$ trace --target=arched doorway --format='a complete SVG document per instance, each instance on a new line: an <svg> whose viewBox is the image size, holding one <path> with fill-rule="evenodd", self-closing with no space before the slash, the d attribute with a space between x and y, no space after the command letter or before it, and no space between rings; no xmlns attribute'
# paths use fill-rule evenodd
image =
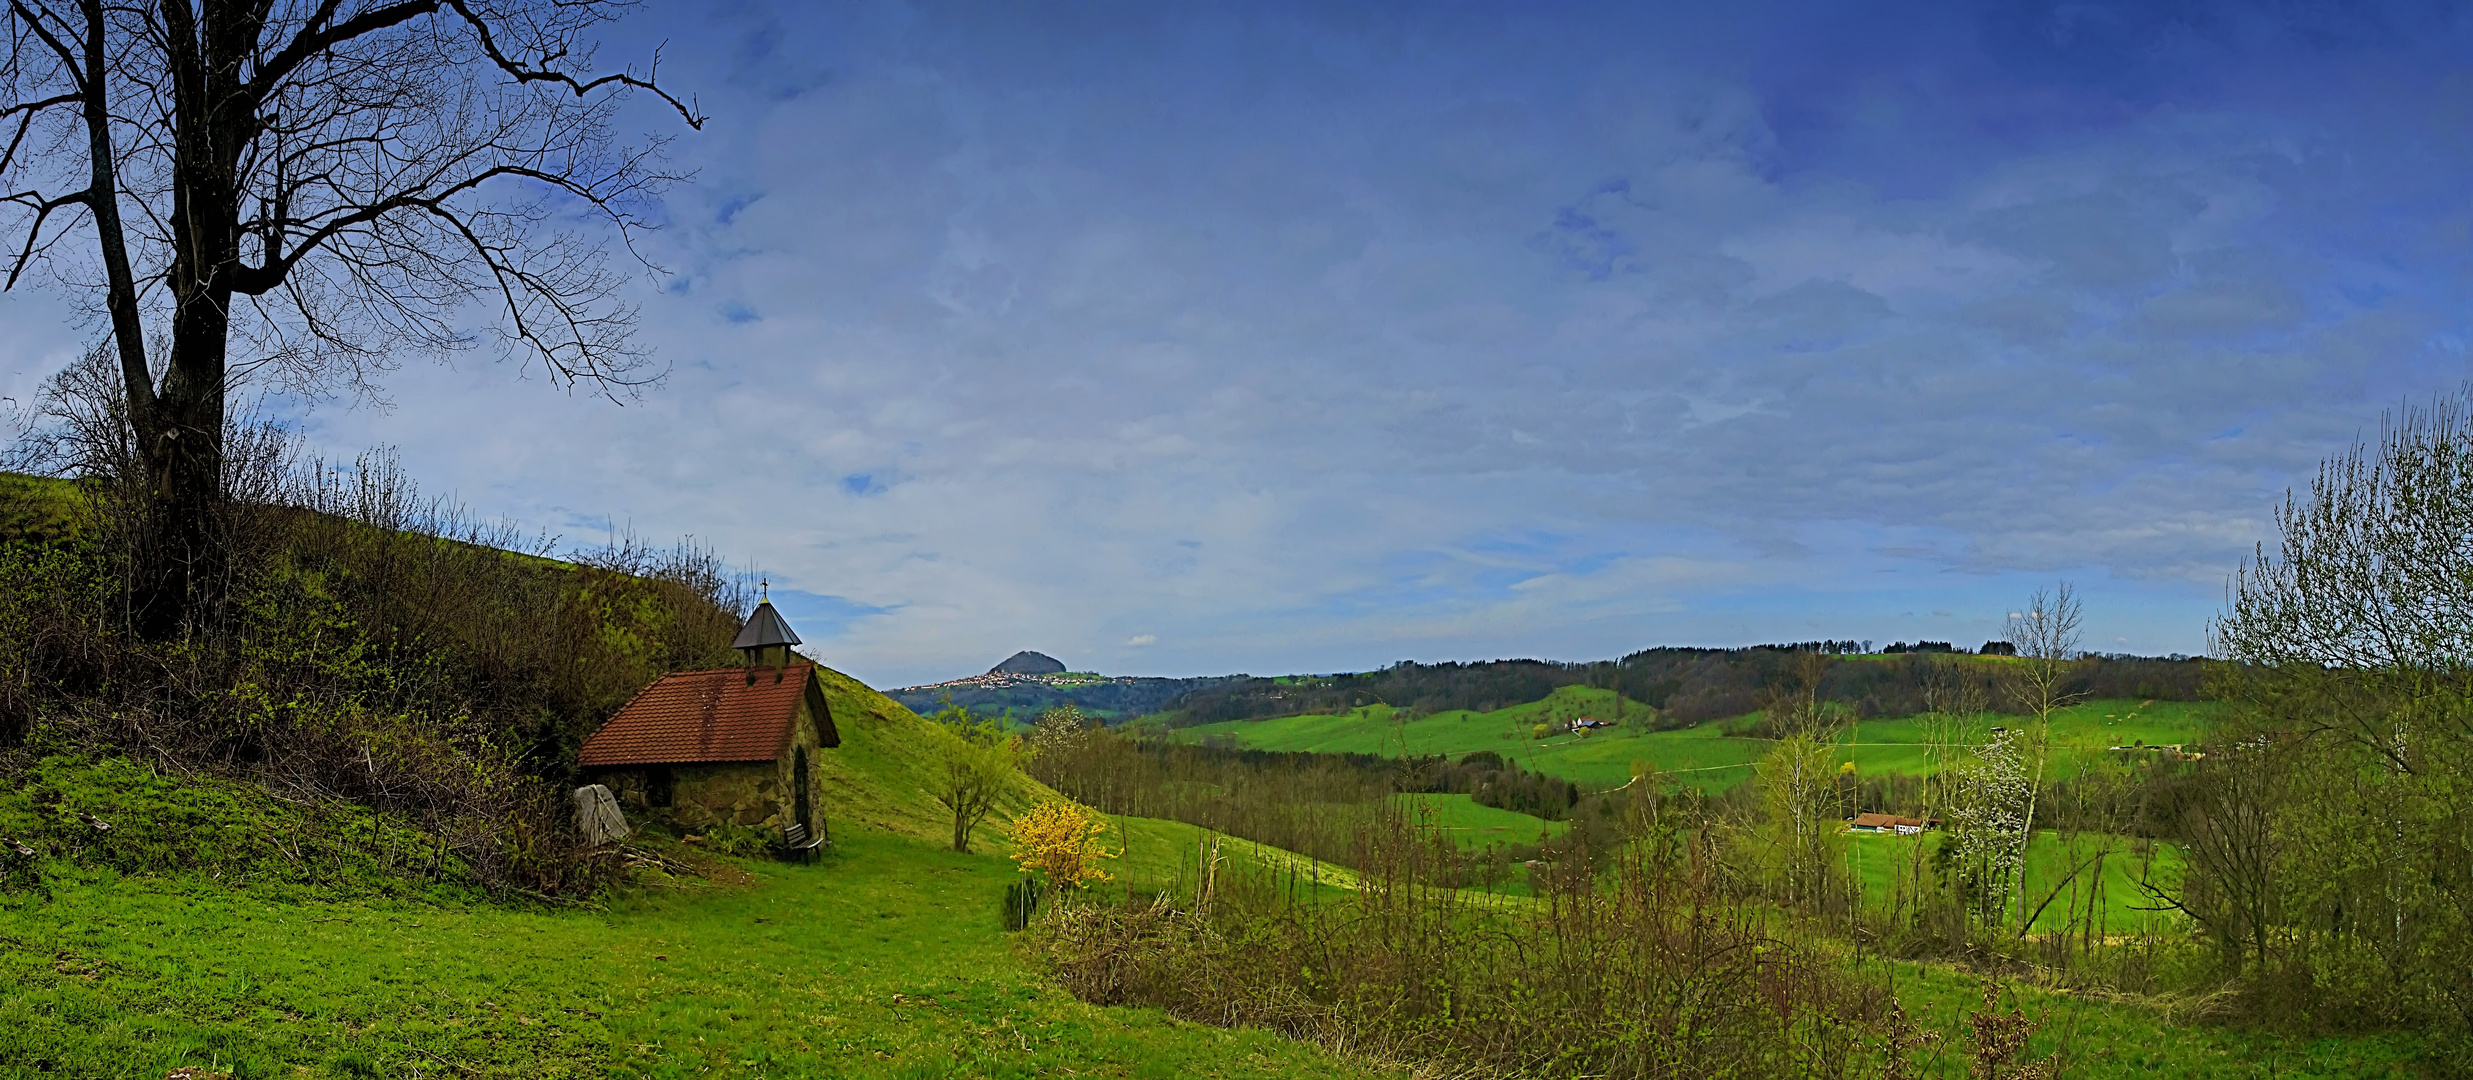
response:
<svg viewBox="0 0 2473 1080"><path fill-rule="evenodd" d="M806 747L797 747L794 753L793 787L794 797L794 821L808 831L808 835L814 835L813 824L810 814L810 780Z"/></svg>

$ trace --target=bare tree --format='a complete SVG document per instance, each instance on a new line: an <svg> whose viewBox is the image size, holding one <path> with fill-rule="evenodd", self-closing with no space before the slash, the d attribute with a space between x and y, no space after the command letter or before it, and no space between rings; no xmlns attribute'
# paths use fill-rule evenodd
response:
<svg viewBox="0 0 2473 1080"><path fill-rule="evenodd" d="M2026 767L2023 813L2018 817L2019 836L2010 892L2018 900L2019 934L2026 933L2025 853L2030 846L2037 805L2044 788L2050 749L2051 714L2074 702L2077 696L2064 687L2080 663L2081 606L2070 583L2062 582L2050 588L2035 591L2024 610L2008 618L2005 638L2015 648L2016 660L2005 668L2007 690L2014 701L2032 719L2015 746Z"/></svg>
<svg viewBox="0 0 2473 1080"><path fill-rule="evenodd" d="M2323 464L2306 498L2289 497L2275 515L2283 540L2275 552L2261 547L2232 581L2229 608L2212 628L2218 654L2246 671L2276 676L2246 688L2262 698L2311 703L2300 715L2312 734L2353 742L2401 775L2420 771L2426 748L2473 738L2473 383L2453 396L2386 418L2376 445L2359 444Z"/></svg>
<svg viewBox="0 0 2473 1080"><path fill-rule="evenodd" d="M1849 882L1844 876L1844 839L1837 819L1841 728L1835 724L1819 694L1832 660L1818 652L1800 652L1794 657L1792 666L1763 697L1765 720L1776 740L1755 768L1767 818L1766 849L1775 861L1777 883L1785 903L1809 910L1824 910L1847 898Z"/></svg>
<svg viewBox="0 0 2473 1080"><path fill-rule="evenodd" d="M539 361L553 380L615 389L648 379L602 246L579 230L596 219L626 243L644 225L646 200L673 178L659 167L660 137L625 146L611 134L616 109L630 93L651 93L694 128L703 117L658 86L652 69L595 74L591 32L627 5L622 0L7 0L8 51L0 75L0 186L9 288L36 274L80 297L116 360L120 420L149 505L134 620L149 637L174 634L216 582L212 511L222 494L228 399L252 378L295 393L375 395L375 379L407 352L463 350L493 337L507 352Z"/></svg>
<svg viewBox="0 0 2473 1080"><path fill-rule="evenodd" d="M2050 588L2038 589L2030 598L2024 611L2012 614L2006 625L2005 640L2016 649L2017 662L2008 666L2008 692L2021 709L2041 722L2048 721L2052 713L2076 700L2064 687L2070 675L2074 674L2082 657L2080 649L2082 610L2071 583L2062 582Z"/></svg>

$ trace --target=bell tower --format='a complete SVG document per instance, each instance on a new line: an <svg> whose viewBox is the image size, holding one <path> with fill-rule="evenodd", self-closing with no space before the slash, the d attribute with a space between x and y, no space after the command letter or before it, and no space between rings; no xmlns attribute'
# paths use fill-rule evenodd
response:
<svg viewBox="0 0 2473 1080"><path fill-rule="evenodd" d="M760 583L760 602L748 618L731 645L745 656L748 684L754 684L759 667L771 665L776 682L783 678L783 669L789 661L792 647L802 642L769 601L769 581Z"/></svg>

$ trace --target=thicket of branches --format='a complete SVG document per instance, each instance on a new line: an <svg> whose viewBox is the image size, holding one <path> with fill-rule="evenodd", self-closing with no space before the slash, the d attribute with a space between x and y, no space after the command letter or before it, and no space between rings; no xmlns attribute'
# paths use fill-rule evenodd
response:
<svg viewBox="0 0 2473 1080"><path fill-rule="evenodd" d="M2177 903L2204 928L2260 1007L2327 1020L2437 1026L2473 1038L2473 875L2473 729L2473 388L2390 417L2377 437L2324 464L2305 494L2291 496L2277 514L2280 541L2260 548L2234 582L2229 608L2213 627L2218 649L2228 660L2219 688L2235 714L2181 794L2191 880Z"/></svg>
<svg viewBox="0 0 2473 1080"><path fill-rule="evenodd" d="M296 396L379 395L376 379L406 355L461 350L491 340L558 380L613 391L655 376L631 340L635 312L620 300L606 245L574 227L594 221L623 246L648 224L650 198L675 177L660 165L661 137L621 142L613 121L629 93L657 96L693 127L702 119L643 70L595 70L594 31L628 5L614 0L240 0L224 3L11 0L0 13L0 235L8 289L31 279L60 287L100 332L99 371L112 392L117 435L146 478L122 513L134 620L150 640L169 640L231 580L216 533L232 472L224 460L237 390L252 383Z"/></svg>
<svg viewBox="0 0 2473 1080"><path fill-rule="evenodd" d="M1044 714L1034 734L1025 769L1035 778L1069 797L1109 813L1169 819L1338 862L1361 844L1360 832L1394 808L1394 796L1405 794L1465 794L1479 804L1538 817L1540 835L1422 864L1463 883L1493 883L1521 876L1513 868L1555 846L1544 839L1544 822L1570 821L1603 837L1618 804L1590 796L1582 787L1561 778L1532 772L1489 751L1456 759L1229 749L1143 739L1088 723L1067 708Z"/></svg>
<svg viewBox="0 0 2473 1080"><path fill-rule="evenodd" d="M551 558L553 541L473 520L453 504L422 496L390 458L374 454L344 466L300 458L291 437L264 426L230 433L225 499L211 520L211 538L223 548L221 603L193 614L189 632L172 641L151 641L138 627L137 576L124 535L144 511L139 477L99 455L80 484L80 528L65 542L0 546L0 747L0 767L20 767L42 753L124 754L166 770L248 777L295 801L356 803L395 813L438 837L448 853L488 886L553 894L592 888L599 873L582 860L563 798L581 738L639 687L666 670L726 662L746 589L708 552L690 545L661 549L627 538L564 560Z"/></svg>
<svg viewBox="0 0 2473 1080"><path fill-rule="evenodd" d="M1349 890L1308 886L1298 872L1201 872L1191 898L1166 894L1054 904L1033 929L1037 947L1068 988L1093 1003L1149 1005L1195 1021L1271 1028L1390 1059L1435 1062L1488 1075L1647 1077L1716 1076L1871 1076L1902 1051L1866 1039L1887 1016L1882 996L1862 986L1827 952L1779 933L1758 912L1730 901L1707 846L1675 821L1642 820L1637 843L1568 861L1597 871L1544 878L1537 902L1489 906L1448 880L1459 856L1450 842L1395 809L1363 821L1343 862L1356 872Z"/></svg>

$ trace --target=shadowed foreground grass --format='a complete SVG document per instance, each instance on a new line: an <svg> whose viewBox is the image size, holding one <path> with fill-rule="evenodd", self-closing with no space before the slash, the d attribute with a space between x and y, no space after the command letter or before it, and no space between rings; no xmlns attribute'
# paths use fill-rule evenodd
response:
<svg viewBox="0 0 2473 1080"><path fill-rule="evenodd" d="M1088 1007L1046 984L1016 956L998 925L998 896L1015 871L993 855L959 855L915 841L866 831L816 866L759 866L750 884L667 890L620 901L601 911L527 911L389 900L272 900L197 880L96 877L56 882L48 904L17 896L0 909L0 1077L144 1077L194 1065L245 1077L459 1076L1300 1077L1381 1075L1279 1036L1178 1023L1154 1011Z"/></svg>

